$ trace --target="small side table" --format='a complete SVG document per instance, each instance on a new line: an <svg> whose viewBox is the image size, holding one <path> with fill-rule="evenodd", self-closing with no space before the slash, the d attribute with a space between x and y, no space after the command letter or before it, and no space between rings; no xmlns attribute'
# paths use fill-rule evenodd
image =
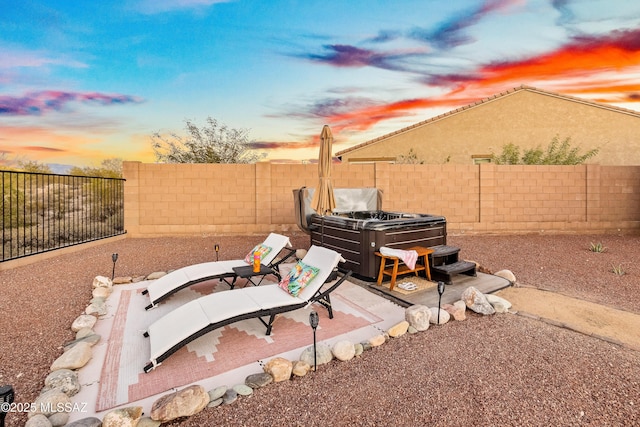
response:
<svg viewBox="0 0 640 427"><path fill-rule="evenodd" d="M230 285L233 290L237 278L241 278L245 279L253 285L255 286L259 286L264 278L266 276L274 273L272 268L261 264L259 272L254 272L252 265L237 267L232 268L236 275ZM257 283L254 282L253 278L259 276L261 277L259 282Z"/></svg>
<svg viewBox="0 0 640 427"><path fill-rule="evenodd" d="M411 269L407 266L397 257L384 255L379 252L375 252L375 255L381 257L379 275L378 273L377 285L381 285L384 277L386 275L391 277L390 290L394 289L396 283L397 275L400 274L400 275L414 272L417 277L419 271L425 271L425 274L428 280L431 280L430 268L429 267L428 256L434 252L434 250L430 248L416 246L405 250L413 250L417 252L418 258L414 269ZM388 269L386 265L387 261L393 261L393 266ZM419 264L420 258L422 258L422 264Z"/></svg>

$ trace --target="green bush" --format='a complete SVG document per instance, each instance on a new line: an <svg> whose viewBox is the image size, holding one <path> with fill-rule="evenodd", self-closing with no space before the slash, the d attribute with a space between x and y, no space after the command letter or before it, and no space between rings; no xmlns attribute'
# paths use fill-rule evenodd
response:
<svg viewBox="0 0 640 427"><path fill-rule="evenodd" d="M518 164L527 165L574 165L581 164L598 154L599 149L593 149L581 154L578 147L571 148L571 138L567 137L561 143L558 136L555 136L545 150L539 147L526 150L521 154L521 148L515 144L511 143L504 145L501 154L492 154L492 162L501 165L514 165Z"/></svg>

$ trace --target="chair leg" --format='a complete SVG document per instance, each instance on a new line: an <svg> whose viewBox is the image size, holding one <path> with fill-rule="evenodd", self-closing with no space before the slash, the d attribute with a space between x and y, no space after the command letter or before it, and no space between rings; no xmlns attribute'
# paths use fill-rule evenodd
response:
<svg viewBox="0 0 640 427"><path fill-rule="evenodd" d="M333 312L329 294L327 294L314 301L326 308L328 312L329 318L332 319L333 317Z"/></svg>
<svg viewBox="0 0 640 427"><path fill-rule="evenodd" d="M275 320L276 314L272 314L270 317L268 324L267 323L266 335L269 336L271 332L274 320Z"/></svg>
<svg viewBox="0 0 640 427"><path fill-rule="evenodd" d="M326 302L325 307L327 308L330 320L331 319L333 319L333 312L329 294L327 294L325 300Z"/></svg>

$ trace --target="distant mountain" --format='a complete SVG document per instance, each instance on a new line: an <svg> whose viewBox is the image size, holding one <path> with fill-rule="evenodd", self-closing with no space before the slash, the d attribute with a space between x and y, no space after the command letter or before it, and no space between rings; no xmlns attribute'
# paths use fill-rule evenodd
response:
<svg viewBox="0 0 640 427"><path fill-rule="evenodd" d="M47 163L47 165L51 170L54 174L66 174L70 171L73 166L71 165L52 163Z"/></svg>

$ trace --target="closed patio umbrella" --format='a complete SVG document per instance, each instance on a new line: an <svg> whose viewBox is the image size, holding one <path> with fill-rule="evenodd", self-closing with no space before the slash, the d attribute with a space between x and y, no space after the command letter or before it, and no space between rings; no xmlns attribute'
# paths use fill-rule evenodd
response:
<svg viewBox="0 0 640 427"><path fill-rule="evenodd" d="M319 167L319 184L312 198L311 206L318 214L323 215L333 210L336 206L331 179L332 147L333 138L329 125L324 125L320 136Z"/></svg>
<svg viewBox="0 0 640 427"><path fill-rule="evenodd" d="M324 124L320 138L319 165L319 184L314 193L311 203L311 208L322 216L322 224L324 227L324 216L328 212L332 212L336 205L331 179L332 147L333 137L329 126ZM321 230L321 243L323 243L323 230Z"/></svg>

